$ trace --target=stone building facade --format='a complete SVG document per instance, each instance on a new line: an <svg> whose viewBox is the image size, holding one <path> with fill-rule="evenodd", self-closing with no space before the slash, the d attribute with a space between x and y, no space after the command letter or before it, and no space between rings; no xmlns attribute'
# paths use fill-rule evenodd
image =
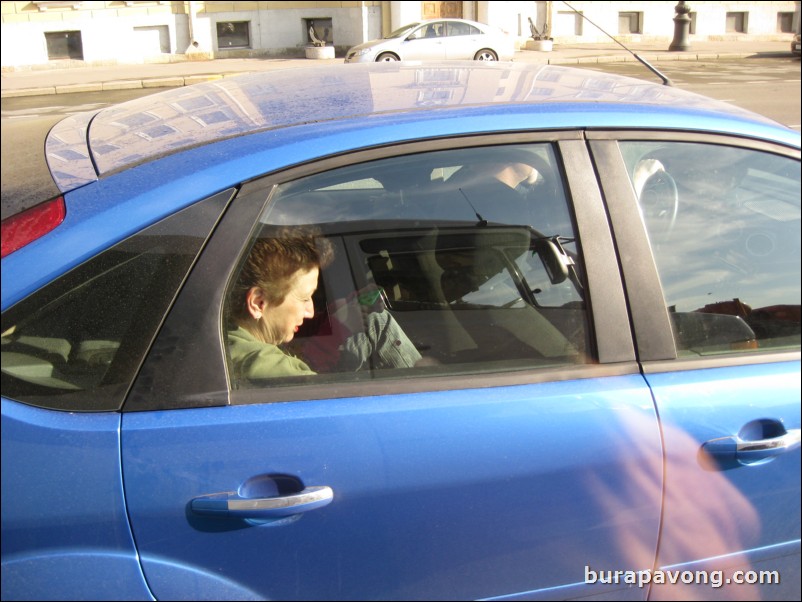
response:
<svg viewBox="0 0 802 602"><path fill-rule="evenodd" d="M431 2L395 1L72 1L2 2L2 67L6 69L158 62L216 58L303 56L313 34L342 54L348 47L383 35L413 20L445 16L462 17L498 26L514 35L522 48L531 34L529 19L541 35L553 39L555 44L597 43L610 41L600 27L621 41L671 41L676 2L647 1L637 2L549 2L495 1ZM691 40L737 39L746 42L757 39L789 39L799 27L799 1L769 1L761 2L691 2Z"/></svg>

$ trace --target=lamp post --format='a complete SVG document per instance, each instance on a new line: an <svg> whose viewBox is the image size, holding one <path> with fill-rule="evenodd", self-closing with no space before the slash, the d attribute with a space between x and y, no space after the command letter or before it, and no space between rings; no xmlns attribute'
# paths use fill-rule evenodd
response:
<svg viewBox="0 0 802 602"><path fill-rule="evenodd" d="M688 40L691 20L689 15L691 8L687 5L685 1L679 1L675 8L676 15L673 19L674 23L674 37L669 47L668 51L685 51L690 49L690 44Z"/></svg>

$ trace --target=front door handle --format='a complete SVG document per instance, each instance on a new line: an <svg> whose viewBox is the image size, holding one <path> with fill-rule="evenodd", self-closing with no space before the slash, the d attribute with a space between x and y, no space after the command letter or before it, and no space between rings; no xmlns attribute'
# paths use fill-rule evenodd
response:
<svg viewBox="0 0 802 602"><path fill-rule="evenodd" d="M703 445L702 449L721 465L727 467L734 464L747 465L761 463L800 447L801 429L790 429L780 435L754 440L743 439L740 435L719 438L710 440Z"/></svg>
<svg viewBox="0 0 802 602"><path fill-rule="evenodd" d="M300 492L281 496L257 498L244 498L233 492L228 492L199 497L191 500L191 508L194 513L201 515L208 516L269 521L288 517L326 506L333 500L333 491L329 486L307 487Z"/></svg>

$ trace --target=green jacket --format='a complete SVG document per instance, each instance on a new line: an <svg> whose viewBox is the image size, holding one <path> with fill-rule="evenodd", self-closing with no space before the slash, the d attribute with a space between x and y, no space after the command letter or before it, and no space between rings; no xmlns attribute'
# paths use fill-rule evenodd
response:
<svg viewBox="0 0 802 602"><path fill-rule="evenodd" d="M331 349L326 350L319 340L313 337L303 342L296 342L299 352L322 371L355 371L367 369L380 369L413 367L422 357L397 323L387 311L369 313L365 317L365 330L338 340L338 349L334 350L336 364L327 368L326 363L320 361L319 352L331 354ZM279 377L312 375L317 373L304 361L291 355L276 345L261 342L241 326L227 334L232 367L232 380L274 378Z"/></svg>
<svg viewBox="0 0 802 602"><path fill-rule="evenodd" d="M298 376L315 374L308 365L298 358L292 357L275 345L258 341L255 337L242 327L228 332L228 342L234 380L271 378L287 376Z"/></svg>

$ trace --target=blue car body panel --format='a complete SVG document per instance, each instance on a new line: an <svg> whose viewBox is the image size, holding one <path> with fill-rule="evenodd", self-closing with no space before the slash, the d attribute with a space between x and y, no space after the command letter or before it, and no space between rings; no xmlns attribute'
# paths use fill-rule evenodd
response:
<svg viewBox="0 0 802 602"><path fill-rule="evenodd" d="M668 487L666 492L658 567L682 566L683 571L710 568L711 559L721 555L724 550L743 550L723 564L734 570L760 570L775 571L787 579L769 589L779 599L793 596L795 586L792 576L799 571L800 535L800 507L799 480L788 480L787 475L800 475L799 447L786 451L780 450L761 461L722 457L716 465L707 458L700 458L700 451L707 442L739 435L742 439L751 441L780 436L794 429L800 429L800 365L798 361L772 364L648 374L644 375L653 391L660 416L665 450ZM670 594L664 598L653 593L654 599L674 599ZM728 513L719 511L723 504Z"/></svg>
<svg viewBox="0 0 802 602"><path fill-rule="evenodd" d="M152 599L142 574L126 513L119 449L120 415L115 413L75 414L33 408L2 398L2 477L3 481L2 528L2 600L39 599L107 600L112 599ZM45 518L59 516L57 522Z"/></svg>
<svg viewBox="0 0 802 602"><path fill-rule="evenodd" d="M633 365L625 375L470 389L158 411L83 414L43 410L2 398L2 599L433 599L674 598L659 588L586 581L587 571L720 568L720 550L740 550L722 563L737 569L776 569L797 584L800 547L800 489L800 449L764 461L715 467L700 461L699 447L718 438L800 428L800 361L757 359L755 364L703 369L691 362L662 371ZM2 311L118 242L218 192L285 169L361 150L419 141L520 132L606 130L701 132L774 143L799 150L800 134L732 106L667 87L561 67L467 64L382 64L290 71L233 78L164 93L66 120L53 129L47 144L48 160L68 207L63 224L2 260ZM332 504L274 522L211 517L194 513L191 501L208 496L246 497L249 490L277 490L290 480L301 487L328 486L335 492ZM439 80L453 83L445 105L426 109L416 92ZM799 595L777 587L778 598Z"/></svg>
<svg viewBox="0 0 802 602"><path fill-rule="evenodd" d="M489 389L239 406L169 412L135 412L124 415L122 444L130 515L145 574L156 598L201 596L205 582L194 573L227 579L265 599L461 599L504 595L581 583L584 577L580 557L597 566L605 562L635 570L651 568L659 529L662 474L662 460L656 416L647 387L639 375ZM307 486L331 486L335 497L332 504L295 517L296 521L257 525L238 519L192 515L191 500L214 493L239 491L254 478L295 474ZM645 590L616 587L626 599L644 599ZM598 593L598 586L581 588L584 595ZM636 538L644 547L627 545Z"/></svg>

